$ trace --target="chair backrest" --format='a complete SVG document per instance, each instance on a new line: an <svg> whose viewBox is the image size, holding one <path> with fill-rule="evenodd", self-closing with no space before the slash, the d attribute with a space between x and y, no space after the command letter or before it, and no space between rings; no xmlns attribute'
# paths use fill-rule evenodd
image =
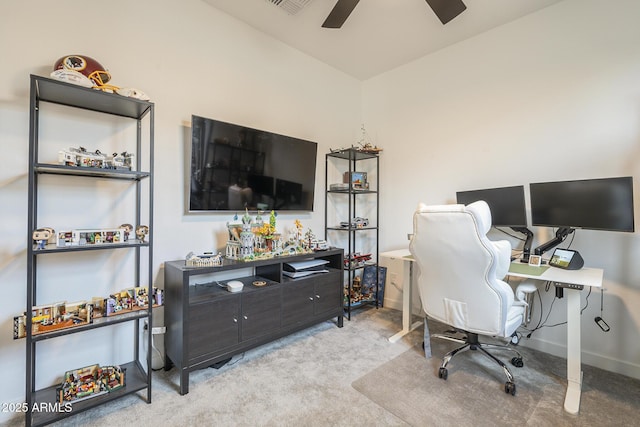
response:
<svg viewBox="0 0 640 427"><path fill-rule="evenodd" d="M513 303L514 297L512 288L501 280L506 272L504 265L508 267L511 245L503 241L498 244L489 240L486 235L491 226L491 212L486 202L480 201L467 205L448 205L428 206L421 204L414 214L413 223L414 228L410 248L419 268L418 286L423 308L428 316L459 329L486 335L504 335L508 312Z"/></svg>

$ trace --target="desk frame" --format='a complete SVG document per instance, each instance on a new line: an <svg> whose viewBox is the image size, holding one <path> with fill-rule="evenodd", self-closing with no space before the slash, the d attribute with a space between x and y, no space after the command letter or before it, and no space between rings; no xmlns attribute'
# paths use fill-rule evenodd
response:
<svg viewBox="0 0 640 427"><path fill-rule="evenodd" d="M380 258L387 258L390 260L400 260L404 263L403 268L408 265L409 269L409 274L408 281L405 276L403 283L402 298L402 329L398 332L388 339L391 343L395 343L403 337L419 327L423 324L422 319L413 323L412 305L414 274L414 261L408 248L402 250L398 250L380 253Z"/></svg>
<svg viewBox="0 0 640 427"><path fill-rule="evenodd" d="M580 405L582 380L581 361L581 315L580 290L564 288L567 305L567 391L565 396L564 407L565 411L572 414L578 414ZM588 286L598 288L602 287L603 275L603 269L587 268L576 270L567 270L550 267L540 275L532 275L508 271L508 276L521 278L532 279L538 281Z"/></svg>

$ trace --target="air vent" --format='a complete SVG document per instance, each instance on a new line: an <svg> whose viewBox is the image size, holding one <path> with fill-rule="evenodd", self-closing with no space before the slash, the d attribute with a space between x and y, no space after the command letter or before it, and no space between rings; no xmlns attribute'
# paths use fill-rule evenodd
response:
<svg viewBox="0 0 640 427"><path fill-rule="evenodd" d="M291 15L295 15L303 8L313 0L265 0L284 10Z"/></svg>

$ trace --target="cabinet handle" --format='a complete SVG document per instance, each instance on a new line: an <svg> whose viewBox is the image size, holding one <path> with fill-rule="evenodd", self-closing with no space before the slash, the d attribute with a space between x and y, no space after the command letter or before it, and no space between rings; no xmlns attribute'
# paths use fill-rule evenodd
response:
<svg viewBox="0 0 640 427"><path fill-rule="evenodd" d="M248 318L245 314L243 317L246 321Z"/></svg>
<svg viewBox="0 0 640 427"><path fill-rule="evenodd" d="M234 323L237 323L238 322L237 318L234 317L233 320Z"/></svg>
<svg viewBox="0 0 640 427"><path fill-rule="evenodd" d="M309 300L312 301L315 299L313 297L309 297Z"/></svg>
<svg viewBox="0 0 640 427"><path fill-rule="evenodd" d="M320 299L320 296L316 294L316 296L315 294L316 299Z"/></svg>

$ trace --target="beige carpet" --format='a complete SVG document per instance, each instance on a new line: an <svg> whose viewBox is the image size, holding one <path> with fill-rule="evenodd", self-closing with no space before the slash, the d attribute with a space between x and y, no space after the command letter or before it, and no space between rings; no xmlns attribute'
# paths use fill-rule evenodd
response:
<svg viewBox="0 0 640 427"><path fill-rule="evenodd" d="M416 426L454 424L460 426L499 425L525 425L535 409L544 393L540 385L529 381L520 374L516 380L517 388L517 398L504 392L504 374L498 366L485 366L491 362L480 360L481 364L469 359L486 359L481 354L468 352L457 356L449 366L449 378L445 382L437 376L440 360L437 356L430 359L425 358L420 347L414 347L354 382L353 387L372 400L409 424Z"/></svg>
<svg viewBox="0 0 640 427"><path fill-rule="evenodd" d="M562 410L565 387L566 364L563 359L531 351L525 353L525 368L513 369L519 391L515 397L505 394L503 374L481 356L480 365L464 358L478 354L458 355L451 364L447 382L437 378L438 356L455 344L434 339L434 359L424 359L421 353L422 327L392 345L388 340L401 326L402 313L394 310L370 308L359 311L339 329L333 322L326 322L242 354L220 369L204 369L193 372L190 378L190 392L182 397L178 392L179 371L175 368L167 372L161 370L153 373L153 403L147 404L143 393L133 394L55 423L56 427L118 426L153 427L213 426L218 427L381 427L500 426L596 426L600 427L640 425L640 409L635 409L640 401L640 381L583 365L584 381L580 416L571 416ZM17 427L24 426L24 414L17 413L2 426ZM439 329L430 325L431 332Z"/></svg>
<svg viewBox="0 0 640 427"><path fill-rule="evenodd" d="M421 348L415 346L356 380L351 384L355 389L411 426L582 426L624 426L639 425L637 404L640 394L639 381L583 365L584 375L580 413L574 416L563 411L563 404L566 387L566 363L564 359L521 347L517 348L524 354L525 367L517 368L507 363L515 378L517 392L515 397L504 392L505 375L499 366L478 352L469 351L456 355L449 364L447 381L438 378L438 371L443 353L457 347L455 343L434 339L432 343L433 358L426 359ZM494 352L505 363L512 358L511 352Z"/></svg>

